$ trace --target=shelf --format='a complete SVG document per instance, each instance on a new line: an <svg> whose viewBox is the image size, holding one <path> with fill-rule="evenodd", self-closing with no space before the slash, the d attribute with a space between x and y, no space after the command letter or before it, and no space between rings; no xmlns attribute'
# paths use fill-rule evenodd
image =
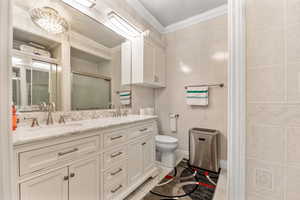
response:
<svg viewBox="0 0 300 200"><path fill-rule="evenodd" d="M14 49L12 49L12 55L14 56L29 57L35 60L42 61L54 64L60 64L60 61L57 59L53 58L49 58L42 56L37 55L30 53Z"/></svg>

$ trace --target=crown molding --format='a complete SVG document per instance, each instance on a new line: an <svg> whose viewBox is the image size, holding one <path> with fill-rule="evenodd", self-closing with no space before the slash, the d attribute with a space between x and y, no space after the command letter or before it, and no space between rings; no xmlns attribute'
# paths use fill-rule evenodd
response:
<svg viewBox="0 0 300 200"><path fill-rule="evenodd" d="M207 11L198 15L191 17L187 19L170 25L166 27L164 33L168 33L176 31L201 22L206 21L211 19L222 15L227 14L227 4L225 4L223 5L218 7Z"/></svg>
<svg viewBox="0 0 300 200"><path fill-rule="evenodd" d="M126 0L131 7L135 9L142 18L143 18L158 31L161 33L163 33L165 31L165 27L147 10L138 0Z"/></svg>
<svg viewBox="0 0 300 200"><path fill-rule="evenodd" d="M166 27L163 26L146 8L137 0L126 0L131 7L136 10L141 17L158 31L163 34L173 32L201 22L217 17L222 15L227 14L227 4L225 4L216 8L207 11L198 15L189 18L184 20L170 25Z"/></svg>

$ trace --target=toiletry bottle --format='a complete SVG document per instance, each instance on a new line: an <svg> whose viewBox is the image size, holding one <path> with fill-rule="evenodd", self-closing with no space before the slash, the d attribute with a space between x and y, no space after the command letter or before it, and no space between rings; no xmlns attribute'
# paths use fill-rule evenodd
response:
<svg viewBox="0 0 300 200"><path fill-rule="evenodd" d="M12 107L12 129L14 132L17 128L17 120L16 107L14 104Z"/></svg>

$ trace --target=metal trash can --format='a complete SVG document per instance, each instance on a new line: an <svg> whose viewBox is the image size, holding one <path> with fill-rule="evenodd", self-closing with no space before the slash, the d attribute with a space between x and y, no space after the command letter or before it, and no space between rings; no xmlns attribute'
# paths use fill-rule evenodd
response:
<svg viewBox="0 0 300 200"><path fill-rule="evenodd" d="M219 159L218 150L219 136L218 136L220 132L216 130L200 128L193 128L189 130L189 165L193 167L199 168L210 171L219 173Z"/></svg>

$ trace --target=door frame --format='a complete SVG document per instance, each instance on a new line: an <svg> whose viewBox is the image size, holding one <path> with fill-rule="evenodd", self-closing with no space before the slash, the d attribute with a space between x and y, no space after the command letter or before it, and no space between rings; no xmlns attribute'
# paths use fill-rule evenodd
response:
<svg viewBox="0 0 300 200"><path fill-rule="evenodd" d="M246 200L246 123L246 50L246 0L228 0L228 9L229 53L228 76L228 173L227 196L228 200Z"/></svg>
<svg viewBox="0 0 300 200"><path fill-rule="evenodd" d="M2 177L0 180L0 199L6 200L10 200L14 198L13 186L13 182L14 178L13 173L12 149L13 147L12 143L11 124L11 100L12 102L11 93L11 66L10 68L11 62L12 34L12 0L1 0L0 3L0 54L0 176Z"/></svg>

